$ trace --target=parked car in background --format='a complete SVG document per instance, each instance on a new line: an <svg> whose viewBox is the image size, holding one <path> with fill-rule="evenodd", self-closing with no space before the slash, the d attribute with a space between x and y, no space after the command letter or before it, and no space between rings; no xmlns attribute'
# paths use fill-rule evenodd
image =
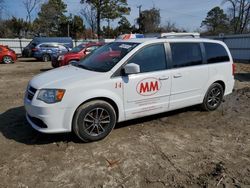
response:
<svg viewBox="0 0 250 188"><path fill-rule="evenodd" d="M85 56L101 46L105 45L104 44L103 42L90 42L92 43L82 44L81 44L77 46L70 51L64 54L61 54L57 57L59 58L53 58L52 61L52 66L55 67L64 66L69 64L74 61L81 61L79 60L85 57Z"/></svg>
<svg viewBox="0 0 250 188"><path fill-rule="evenodd" d="M70 49L67 47L61 44L57 43L42 43L36 46L36 47L32 49L32 57L36 58L37 60L41 60L45 62L50 61L54 55L55 56L57 57L60 53L64 53L69 51Z"/></svg>
<svg viewBox="0 0 250 188"><path fill-rule="evenodd" d="M68 47L69 48L73 48L73 41L71 37L34 37L32 41L23 49L22 54L23 57L32 57L32 49L33 49L38 45L42 43L60 43Z"/></svg>
<svg viewBox="0 0 250 188"><path fill-rule="evenodd" d="M115 39L118 40L126 40L138 38L144 38L144 34L134 34L130 33L132 34L124 34L120 35Z"/></svg>
<svg viewBox="0 0 250 188"><path fill-rule="evenodd" d="M17 59L17 56L14 50L10 49L8 46L0 45L0 62L6 64L14 63Z"/></svg>

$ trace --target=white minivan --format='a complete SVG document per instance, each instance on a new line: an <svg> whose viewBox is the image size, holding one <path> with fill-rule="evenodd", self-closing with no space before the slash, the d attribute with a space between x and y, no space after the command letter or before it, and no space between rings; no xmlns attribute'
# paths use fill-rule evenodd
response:
<svg viewBox="0 0 250 188"><path fill-rule="evenodd" d="M224 95L228 95L232 92L234 84L234 67L232 57L226 45L220 41L199 38L175 37L176 38L133 39L116 41L103 46L87 56L78 63L48 71L36 76L29 82L24 100L27 120L35 130L45 133L57 133L74 131L79 138L84 141L95 141L106 137L114 127L116 123L132 119L160 113L185 107L200 104L203 109L209 111L215 110L221 103Z"/></svg>

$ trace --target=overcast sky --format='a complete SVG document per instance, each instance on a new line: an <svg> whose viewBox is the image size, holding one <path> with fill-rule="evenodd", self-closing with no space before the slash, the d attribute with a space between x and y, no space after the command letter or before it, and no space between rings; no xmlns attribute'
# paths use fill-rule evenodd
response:
<svg viewBox="0 0 250 188"><path fill-rule="evenodd" d="M131 14L127 17L132 24L136 23L134 22L135 18L138 17L138 10L137 6L142 4L142 10L149 9L153 7L153 6L160 9L161 17L161 22L163 26L169 19L172 22L176 23L177 26L184 28L190 31L194 30L200 27L201 22L206 16L209 10L216 6L225 7L225 5L222 6L222 0L128 0L128 3L131 8ZM23 0L5 0L6 17L10 17L13 16L25 18L26 14L23 4ZM79 14L80 9L83 5L79 4L80 0L64 0L68 7L68 12L74 14Z"/></svg>

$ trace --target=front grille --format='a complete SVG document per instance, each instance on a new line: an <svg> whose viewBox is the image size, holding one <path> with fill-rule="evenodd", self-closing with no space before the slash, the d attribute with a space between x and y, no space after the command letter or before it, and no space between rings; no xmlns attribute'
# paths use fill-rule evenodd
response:
<svg viewBox="0 0 250 188"><path fill-rule="evenodd" d="M34 95L29 92L28 91L27 98L31 101L33 99Z"/></svg>
<svg viewBox="0 0 250 188"><path fill-rule="evenodd" d="M31 92L36 93L37 89L36 89L31 86L30 85L29 89Z"/></svg>
<svg viewBox="0 0 250 188"><path fill-rule="evenodd" d="M28 116L28 117L32 123L33 123L37 126L41 128L48 128L46 124L41 120L37 118L33 117L29 115Z"/></svg>
<svg viewBox="0 0 250 188"><path fill-rule="evenodd" d="M38 89L36 89L31 86L29 86L27 92L27 99L31 101L33 98L37 90Z"/></svg>

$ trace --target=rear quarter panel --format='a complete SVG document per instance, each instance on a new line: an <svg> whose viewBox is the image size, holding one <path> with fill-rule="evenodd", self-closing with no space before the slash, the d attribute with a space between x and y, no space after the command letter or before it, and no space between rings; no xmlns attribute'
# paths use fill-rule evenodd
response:
<svg viewBox="0 0 250 188"><path fill-rule="evenodd" d="M207 84L206 90L204 90L204 96L209 86L215 82L219 81L223 81L225 85L225 88L224 95L228 95L228 94L232 93L234 85L234 81L235 82L232 70L233 63L233 59L229 50L225 43L221 42L217 42L225 48L227 52L229 57L229 61L225 62L214 63L212 64L208 64L209 70L209 80Z"/></svg>

